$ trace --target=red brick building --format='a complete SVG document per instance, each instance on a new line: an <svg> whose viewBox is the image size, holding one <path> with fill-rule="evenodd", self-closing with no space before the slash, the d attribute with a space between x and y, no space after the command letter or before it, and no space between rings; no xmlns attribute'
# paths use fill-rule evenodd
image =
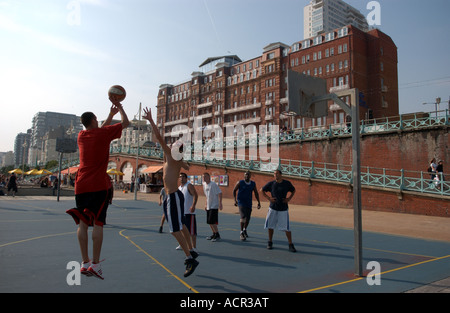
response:
<svg viewBox="0 0 450 313"><path fill-rule="evenodd" d="M194 117L202 117L202 126L217 125L223 129L228 125L281 125L293 129L305 127L320 126L345 122L345 114L330 101L328 116L314 119L282 114L288 109L287 88L287 70L292 70L326 80L328 91L358 88L360 92L360 119L368 119L399 115L398 98L397 47L389 36L376 29L366 32L349 25L336 30L297 42L290 46L277 42L264 47L262 55L243 62L238 56L224 56L206 59L200 66L200 70L192 73L191 78L178 85L164 84L160 86L157 105L157 125L169 140L172 128L176 125L186 125L192 132Z"/></svg>

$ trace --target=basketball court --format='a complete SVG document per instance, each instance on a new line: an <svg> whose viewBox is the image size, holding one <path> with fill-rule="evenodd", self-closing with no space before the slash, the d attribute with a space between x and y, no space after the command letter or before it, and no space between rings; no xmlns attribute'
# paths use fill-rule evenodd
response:
<svg viewBox="0 0 450 313"><path fill-rule="evenodd" d="M244 243L239 238L239 215L219 213L219 230L222 239L216 243L204 239L211 233L203 209L197 209L199 265L190 277L184 279L184 253L174 248L178 245L165 224L163 233L158 232L163 209L155 202L127 200L115 200L108 210L107 224L104 229L102 256L105 260L102 264L105 280L101 280L91 277L81 277L80 285L68 285L67 280L72 268L67 269L67 264L72 261L81 261L74 221L64 212L74 206L74 198L64 198L59 202L50 197L44 197L26 200L20 198L1 197L0 205L0 292L53 293L101 292L108 293L252 293L402 293L450 277L450 241L427 240L410 237L363 231L363 256L364 274L370 273L374 268L367 269L367 263L377 261L380 267L379 284L369 284L367 277L354 277L354 236L353 229L295 222L291 221L291 229L297 253L289 252L285 234L275 231L273 250L267 250L267 232L263 229L264 219L260 217L253 217L248 231L249 237ZM263 202L261 211L268 211ZM198 208L204 206L200 201Z"/></svg>

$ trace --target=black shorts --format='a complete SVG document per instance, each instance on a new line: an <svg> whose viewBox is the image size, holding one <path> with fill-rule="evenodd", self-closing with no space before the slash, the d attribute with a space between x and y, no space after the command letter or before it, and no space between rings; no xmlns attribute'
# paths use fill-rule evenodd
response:
<svg viewBox="0 0 450 313"><path fill-rule="evenodd" d="M185 214L184 224L187 228L188 229L191 236L196 235L197 235L197 227L196 218L196 214Z"/></svg>
<svg viewBox="0 0 450 313"><path fill-rule="evenodd" d="M206 211L207 213L207 224L218 224L218 209L210 209Z"/></svg>
<svg viewBox="0 0 450 313"><path fill-rule="evenodd" d="M77 207L66 211L67 214L71 215L77 225L79 224L80 220L89 226L97 225L102 226L106 224L106 215L108 206L110 202L111 194L111 190L102 190L104 191L82 193L82 194L75 195L76 205Z"/></svg>
<svg viewBox="0 0 450 313"><path fill-rule="evenodd" d="M244 220L248 222L250 220L252 211L252 208L250 207L239 206L239 210L241 221Z"/></svg>

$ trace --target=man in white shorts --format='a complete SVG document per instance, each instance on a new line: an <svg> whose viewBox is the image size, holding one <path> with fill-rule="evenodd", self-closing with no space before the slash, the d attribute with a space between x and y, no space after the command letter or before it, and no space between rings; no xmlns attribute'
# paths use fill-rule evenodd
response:
<svg viewBox="0 0 450 313"><path fill-rule="evenodd" d="M265 229L268 229L268 233L269 239L267 249L272 249L273 245L272 239L274 230L275 228L286 233L289 245L289 251L296 252L296 250L292 242L292 237L289 225L288 202L291 200L295 193L295 188L291 182L282 178L282 172L279 170L274 170L274 176L275 180L268 183L260 189L264 197L270 201L269 211L268 212L265 223ZM270 191L270 196L266 193ZM286 196L290 193L289 197Z"/></svg>

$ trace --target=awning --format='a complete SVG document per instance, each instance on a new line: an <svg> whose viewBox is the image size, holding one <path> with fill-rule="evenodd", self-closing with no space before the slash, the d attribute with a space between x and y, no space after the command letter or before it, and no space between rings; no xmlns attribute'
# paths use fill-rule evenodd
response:
<svg viewBox="0 0 450 313"><path fill-rule="evenodd" d="M107 171L107 174L112 175L117 175L122 176L125 174L120 171L114 168L115 169L111 169Z"/></svg>
<svg viewBox="0 0 450 313"><path fill-rule="evenodd" d="M150 166L148 167L141 172L142 173L151 174L156 173L162 171L163 167L164 166Z"/></svg>
<svg viewBox="0 0 450 313"><path fill-rule="evenodd" d="M77 167L70 167L70 174L74 174L77 173L78 169L78 165ZM69 173L69 167L68 169L63 170L62 169L61 174L64 175Z"/></svg>

